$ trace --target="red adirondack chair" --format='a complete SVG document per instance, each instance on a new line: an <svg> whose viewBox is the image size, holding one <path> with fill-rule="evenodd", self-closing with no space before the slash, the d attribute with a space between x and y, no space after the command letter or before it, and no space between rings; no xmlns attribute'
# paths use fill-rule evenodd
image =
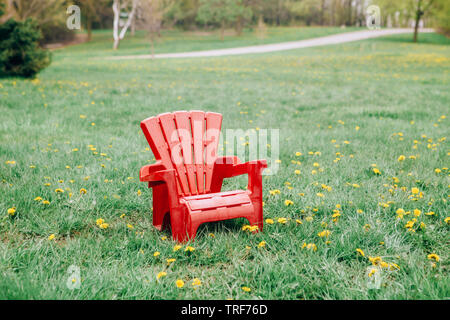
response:
<svg viewBox="0 0 450 320"><path fill-rule="evenodd" d="M170 222L173 239L182 242L195 237L199 225L203 223L242 217L247 219L252 226L256 225L261 232L263 228L262 188L262 172L267 166L266 160L259 160L242 163L236 156L226 157L218 157L217 151L222 119L222 115L218 113L198 111L181 111L172 113L166 113L145 119L141 123L141 127L148 142L156 158L156 163L142 167L140 171L140 180L148 182L149 187L153 188L153 225L160 231ZM221 192L223 179L236 176L248 173L248 190Z"/></svg>

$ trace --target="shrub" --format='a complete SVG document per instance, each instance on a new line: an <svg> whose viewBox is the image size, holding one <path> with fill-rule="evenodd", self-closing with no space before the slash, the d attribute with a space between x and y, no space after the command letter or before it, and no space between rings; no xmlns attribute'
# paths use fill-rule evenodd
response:
<svg viewBox="0 0 450 320"><path fill-rule="evenodd" d="M42 37L39 42L41 45L60 42L67 42L72 40L75 38L75 34L74 30L71 30L67 28L66 24L59 21L53 20L52 21L42 24L40 28L42 33Z"/></svg>
<svg viewBox="0 0 450 320"><path fill-rule="evenodd" d="M51 56L49 52L44 50L39 47L38 42L42 36L36 23L29 19L23 22L19 22L12 19L0 26L0 76L12 76L33 77L41 70L50 64Z"/></svg>

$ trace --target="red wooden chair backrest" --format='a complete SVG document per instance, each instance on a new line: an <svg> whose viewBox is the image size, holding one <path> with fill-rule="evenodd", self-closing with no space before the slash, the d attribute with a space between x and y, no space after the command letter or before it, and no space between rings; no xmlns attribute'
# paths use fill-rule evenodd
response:
<svg viewBox="0 0 450 320"><path fill-rule="evenodd" d="M156 159L168 169L175 169L177 178L178 195L185 196L209 193L211 185L214 163L217 157L218 142L221 128L222 119L222 115L218 113L198 111L177 111L179 112L161 114L155 117L151 117L146 119L141 122L141 127L148 142L154 154Z"/></svg>

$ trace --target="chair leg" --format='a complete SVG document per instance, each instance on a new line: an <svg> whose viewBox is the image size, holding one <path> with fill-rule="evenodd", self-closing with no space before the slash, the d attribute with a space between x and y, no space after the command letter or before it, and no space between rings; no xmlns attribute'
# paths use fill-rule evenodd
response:
<svg viewBox="0 0 450 320"><path fill-rule="evenodd" d="M263 214L262 203L259 199L255 199L251 202L253 203L254 210L253 214L247 217L249 224L253 226L256 225L258 226L258 231L263 231Z"/></svg>
<svg viewBox="0 0 450 320"><path fill-rule="evenodd" d="M167 212L169 212L167 186L164 184L160 184L162 185L153 186L153 225L160 231L164 229L164 218Z"/></svg>
<svg viewBox="0 0 450 320"><path fill-rule="evenodd" d="M172 236L174 240L181 242L185 242L188 238L187 229L185 209L184 207L177 207L175 208L171 208L170 214L170 218L172 231Z"/></svg>

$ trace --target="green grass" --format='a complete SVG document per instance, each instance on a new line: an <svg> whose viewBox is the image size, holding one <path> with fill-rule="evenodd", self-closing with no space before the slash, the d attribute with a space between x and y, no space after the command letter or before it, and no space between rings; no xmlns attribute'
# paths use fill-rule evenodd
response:
<svg viewBox="0 0 450 320"><path fill-rule="evenodd" d="M176 30L161 30L161 37L155 38L154 53L167 53L193 51L228 48L275 43L289 41L301 40L341 33L362 30L362 28L350 27L345 28L331 27L312 27L308 28L284 27L268 27L264 37L258 39L255 29L244 29L242 36L235 36L232 30L221 41L218 31L211 31L207 32L201 31L183 32ZM128 34L120 43L120 50L112 50L112 30L102 30L94 33L92 42L73 47L69 50L56 50L62 56L68 54L70 58L73 54L98 57L124 55L145 54L151 54L151 44L146 32L142 31L137 31L134 37Z"/></svg>
<svg viewBox="0 0 450 320"><path fill-rule="evenodd" d="M447 39L438 35L424 34L419 36L424 43L414 44L402 36L269 54L200 59L117 61L90 60L89 44L55 51L53 64L39 75L39 80L0 79L0 299L226 299L444 299L450 296L448 239L449 226L444 220L449 214L449 91L450 49ZM154 158L138 126L142 119L161 112L198 109L220 112L224 115L223 129L280 128L280 171L264 179L264 216L275 220L274 225L266 224L263 233L250 234L240 229L247 222L242 219L203 225L192 245L196 250L188 256L183 249L173 253L174 241L160 239L170 234L153 229L150 210L151 190L138 181L139 168ZM373 266L368 256L399 266L399 270L379 269L382 281L379 289L370 289L368 274ZM69 290L66 285L70 265L79 266L81 273L81 289ZM246 178L240 177L226 181L224 189L245 188ZM420 217L411 213L398 220L396 212L400 207L406 211L421 210ZM409 199L414 186L424 194L416 201ZM104 231L95 224L100 217L110 224ZM124 43L118 54L138 52ZM199 278L203 284L194 291L191 284L192 278ZM433 252L441 258L435 265L426 257ZM404 227L415 216L414 233ZM304 243L315 243L317 251L301 247ZM50 201L49 206L33 200L38 196ZM174 283L182 278L187 284L179 290ZM328 240L317 235L324 230L331 231ZM156 282L156 274L165 270L168 275ZM336 223L332 218L335 208L341 214ZM6 214L10 207L17 207L14 216ZM281 216L288 219L286 225L276 222ZM373 173L373 163L381 171L380 176ZM169 257L178 259L168 267L166 261ZM279 195L270 195L269 190L280 189ZM356 253L357 247L364 251L365 258ZM285 200L293 200L293 205L285 207ZM322 184L332 187L331 192L322 188ZM406 155L405 161L397 161L400 155ZM261 241L267 242L265 247L257 248ZM241 286L252 288L248 294ZM57 195L56 188L66 191ZM96 155L88 145L96 147ZM80 188L88 192L80 196Z"/></svg>

